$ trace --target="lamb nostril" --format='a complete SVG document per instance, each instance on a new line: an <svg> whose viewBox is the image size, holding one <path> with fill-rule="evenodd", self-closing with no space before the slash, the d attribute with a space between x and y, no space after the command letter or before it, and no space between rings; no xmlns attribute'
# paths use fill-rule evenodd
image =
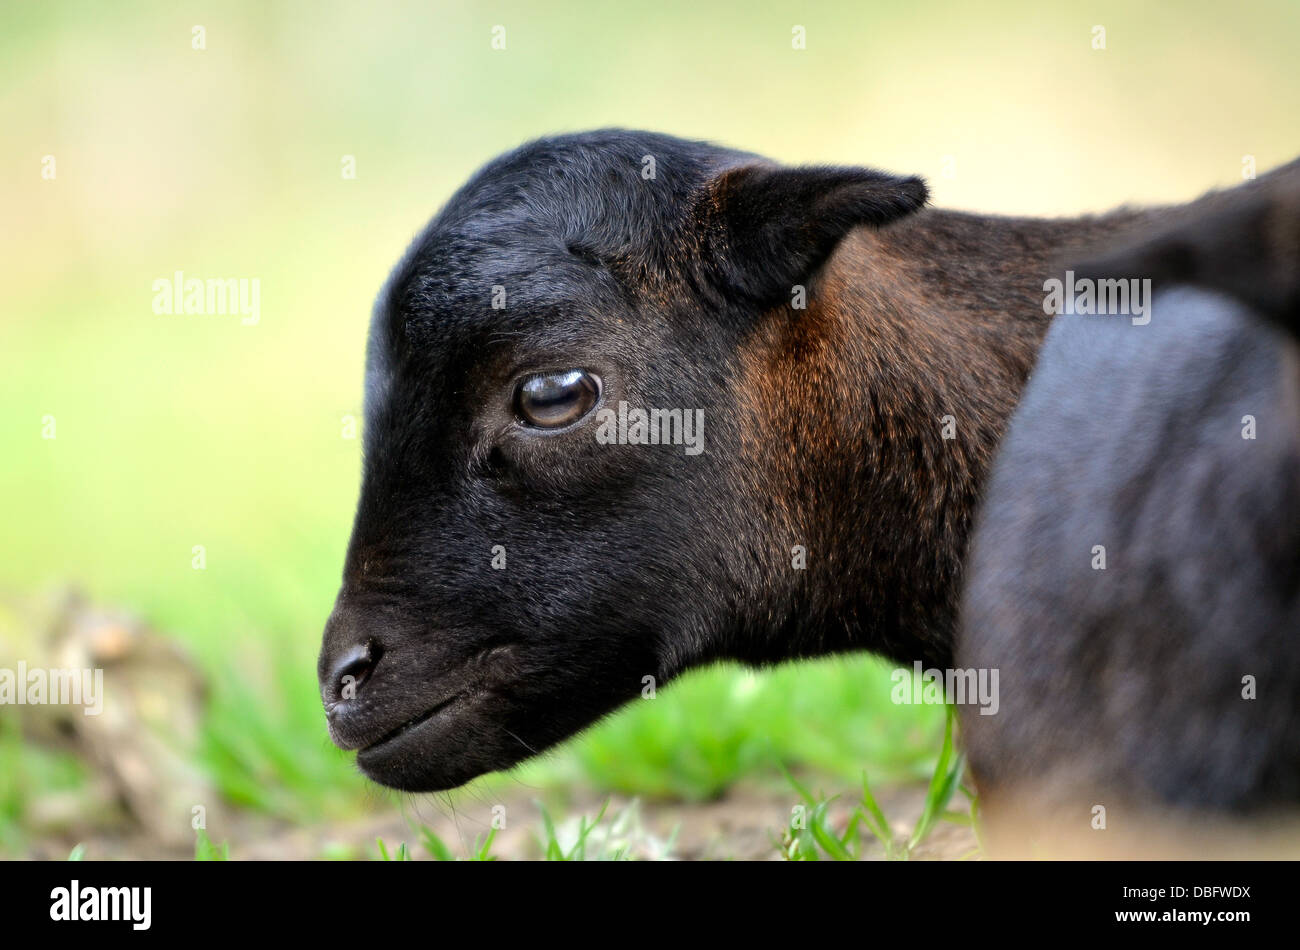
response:
<svg viewBox="0 0 1300 950"><path fill-rule="evenodd" d="M355 646L344 653L335 664L331 676L331 684L337 701L344 701L355 698L357 692L369 678L382 653L381 649L372 640L364 644Z"/></svg>

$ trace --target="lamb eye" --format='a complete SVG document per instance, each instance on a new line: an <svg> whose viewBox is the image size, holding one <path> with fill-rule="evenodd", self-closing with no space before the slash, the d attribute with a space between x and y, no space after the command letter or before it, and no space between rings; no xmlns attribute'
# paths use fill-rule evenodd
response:
<svg viewBox="0 0 1300 950"><path fill-rule="evenodd" d="M598 400L601 392L601 381L597 376L584 370L572 370L563 372L532 375L522 381L516 392L515 407L517 415L530 426L547 429L559 428L572 424L590 412Z"/></svg>

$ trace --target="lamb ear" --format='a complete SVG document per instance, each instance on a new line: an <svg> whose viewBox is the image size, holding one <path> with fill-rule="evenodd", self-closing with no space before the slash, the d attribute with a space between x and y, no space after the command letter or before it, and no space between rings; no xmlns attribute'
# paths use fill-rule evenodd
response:
<svg viewBox="0 0 1300 950"><path fill-rule="evenodd" d="M719 289L765 306L789 298L792 286L803 283L824 263L851 228L862 225L879 227L921 209L928 198L927 188L921 178L895 176L863 168L811 167L782 167L751 165L727 170L710 182L698 205L699 224L702 229L701 261L708 279Z"/></svg>

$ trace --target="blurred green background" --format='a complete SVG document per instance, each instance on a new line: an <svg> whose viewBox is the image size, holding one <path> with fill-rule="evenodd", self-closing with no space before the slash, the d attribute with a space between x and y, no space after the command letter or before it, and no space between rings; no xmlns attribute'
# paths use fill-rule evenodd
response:
<svg viewBox="0 0 1300 950"><path fill-rule="evenodd" d="M327 741L313 670L320 632L334 596L358 485L360 441L343 437L343 417L360 415L363 345L372 298L409 240L459 183L485 160L533 136L618 124L710 139L793 161L865 164L928 177L938 206L1049 215L1104 210L1123 202L1177 201L1241 179L1244 155L1263 171L1300 153L1300 3L1277 2L701 3L70 2L6 3L0 13L0 300L0 594L17 599L73 581L99 602L128 607L194 653L213 685L199 765L237 806L286 822L313 823L389 806ZM529 787L578 787L664 798L710 798L741 780L780 781L777 763L851 785L863 770L900 780L923 775L937 751L941 710L890 706L884 666L851 658L753 674L728 667L695 674L505 780ZM0 729L0 850L24 854L31 803L57 785L79 782L80 770ZM244 327L235 316L156 316L151 282L179 270L198 276L260 279L261 323ZM207 570L191 569L193 546L206 547ZM792 49L792 26L806 28L806 49ZM46 415L56 418L57 439L41 438ZM505 26L506 49L491 48L495 25ZM43 157L55 156L56 178L42 178ZM194 26L204 27L205 50L191 47ZM355 156L355 179L343 177L344 156ZM1106 49L1094 49L1094 26L1104 26Z"/></svg>

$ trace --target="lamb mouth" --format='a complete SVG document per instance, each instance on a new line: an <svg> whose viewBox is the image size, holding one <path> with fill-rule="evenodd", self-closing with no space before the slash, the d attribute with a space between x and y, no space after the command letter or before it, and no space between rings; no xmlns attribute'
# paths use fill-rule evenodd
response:
<svg viewBox="0 0 1300 950"><path fill-rule="evenodd" d="M494 666L512 656L515 648L513 643L498 643L484 649L458 671L459 687L436 703L383 734L375 740L357 748L358 754L381 752L383 747L414 731L454 705L468 706L510 679Z"/></svg>
<svg viewBox="0 0 1300 950"><path fill-rule="evenodd" d="M419 714L409 719L372 742L359 748L358 752L368 752L376 750L410 732L427 722L459 700L465 699L477 694L483 690L473 688L469 688L455 693Z"/></svg>

